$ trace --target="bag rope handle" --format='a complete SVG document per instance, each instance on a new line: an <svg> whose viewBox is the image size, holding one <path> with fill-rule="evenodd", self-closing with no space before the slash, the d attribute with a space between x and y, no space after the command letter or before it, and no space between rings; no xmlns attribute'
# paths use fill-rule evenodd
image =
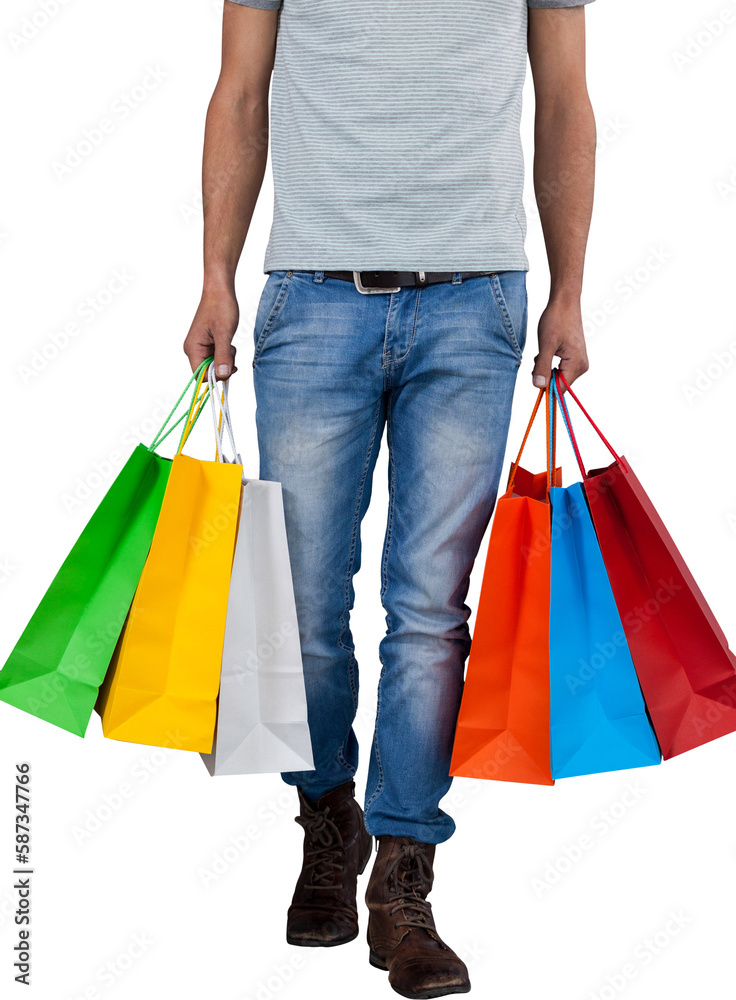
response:
<svg viewBox="0 0 736 1000"><path fill-rule="evenodd" d="M202 366L197 382L187 417L187 421L183 430L177 450L176 455L180 455L185 444L206 402L207 397L209 393L209 387L205 389L201 396L198 395L207 371L206 367Z"/></svg>
<svg viewBox="0 0 736 1000"><path fill-rule="evenodd" d="M557 425L557 410L550 398L549 386L546 395L547 442L548 456L548 470L547 495L549 495L549 491L554 485L556 469Z"/></svg>
<svg viewBox="0 0 736 1000"><path fill-rule="evenodd" d="M242 460L235 443L229 406L228 392L229 388L229 379L224 380L222 391L218 399L219 406L214 402L218 395L214 362L208 368L208 381L216 443L216 461L227 461L223 453L222 440L222 433L223 421L227 431L233 454L233 462L242 465Z"/></svg>
<svg viewBox="0 0 736 1000"><path fill-rule="evenodd" d="M553 475L551 463L551 458L556 452L556 425L554 418L550 419L549 400L549 387L540 389L516 459L512 466L507 485L506 492L512 491L517 470L532 427L539 411L543 395L546 401L547 427L547 494L552 483ZM550 430L554 426L555 431Z"/></svg>
<svg viewBox="0 0 736 1000"><path fill-rule="evenodd" d="M527 441L538 412L545 389L540 389L528 424L516 459L511 468L507 485L507 492L513 489L516 473Z"/></svg>
<svg viewBox="0 0 736 1000"><path fill-rule="evenodd" d="M568 391L601 439L611 454L617 462L620 462L620 457L613 448L582 404L562 373L559 368L554 371L555 376L562 380ZM558 391L558 397L563 413L567 414L568 422L569 420L569 412L563 397L563 393ZM569 432L571 432L572 427L570 422Z"/></svg>
<svg viewBox="0 0 736 1000"><path fill-rule="evenodd" d="M208 365L214 358L208 358L200 364L192 375L176 403L164 421L152 443L148 446L148 450L152 452L156 449L183 420L188 420L192 410L192 405L170 428L166 429L168 424L187 392L190 386L198 377L202 369Z"/></svg>
<svg viewBox="0 0 736 1000"><path fill-rule="evenodd" d="M576 439L573 431L567 406L564 399L559 391L557 379L554 376L556 369L551 382L551 389L555 402L560 409L565 427L572 446L581 474L584 480L586 476L585 469Z"/></svg>

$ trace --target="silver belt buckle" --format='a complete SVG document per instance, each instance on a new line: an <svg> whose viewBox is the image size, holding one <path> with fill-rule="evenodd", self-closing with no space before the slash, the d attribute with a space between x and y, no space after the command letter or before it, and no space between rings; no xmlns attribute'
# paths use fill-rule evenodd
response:
<svg viewBox="0 0 736 1000"><path fill-rule="evenodd" d="M397 293L401 291L401 286L390 288L392 287L382 288L378 287L372 288L366 287L362 284L360 271L353 271L354 283L357 290L362 294L386 294Z"/></svg>

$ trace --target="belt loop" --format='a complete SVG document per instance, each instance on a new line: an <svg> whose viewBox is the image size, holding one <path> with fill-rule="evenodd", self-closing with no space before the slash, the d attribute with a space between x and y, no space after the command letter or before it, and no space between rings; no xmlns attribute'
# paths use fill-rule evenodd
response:
<svg viewBox="0 0 736 1000"><path fill-rule="evenodd" d="M452 281L453 286L457 284L462 284L462 272L453 272Z"/></svg>
<svg viewBox="0 0 736 1000"><path fill-rule="evenodd" d="M313 283L320 283L324 282L325 278L325 271L314 271Z"/></svg>

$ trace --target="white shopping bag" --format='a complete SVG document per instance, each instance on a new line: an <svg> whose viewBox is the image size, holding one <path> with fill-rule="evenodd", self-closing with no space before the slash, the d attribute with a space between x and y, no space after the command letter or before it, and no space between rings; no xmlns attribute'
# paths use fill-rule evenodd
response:
<svg viewBox="0 0 736 1000"><path fill-rule="evenodd" d="M230 585L215 736L211 753L201 755L211 775L260 773L314 769L296 611L280 483L244 478L237 536ZM222 414L232 443L226 388L221 399ZM234 459L241 464L233 442ZM218 459L222 454L219 438Z"/></svg>

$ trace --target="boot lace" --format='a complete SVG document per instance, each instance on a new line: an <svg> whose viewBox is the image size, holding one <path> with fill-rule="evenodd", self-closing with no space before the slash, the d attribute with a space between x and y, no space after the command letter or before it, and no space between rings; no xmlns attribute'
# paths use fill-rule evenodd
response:
<svg viewBox="0 0 736 1000"><path fill-rule="evenodd" d="M390 892L396 896L395 903L388 912L392 917L399 910L403 911L404 918L394 924L395 929L401 926L420 927L429 930L433 930L433 922L431 912L431 905L420 893L420 887L424 884L431 884L433 873L423 845L416 843L402 843L401 851L389 866L386 875Z"/></svg>
<svg viewBox="0 0 736 1000"><path fill-rule="evenodd" d="M294 818L305 830L307 837L307 846L305 850L305 870L310 870L310 885L315 889L337 890L342 889L342 882L336 882L337 874L344 871L342 838L336 824L329 816L330 806L315 810L306 803L304 804L305 816L300 815Z"/></svg>

